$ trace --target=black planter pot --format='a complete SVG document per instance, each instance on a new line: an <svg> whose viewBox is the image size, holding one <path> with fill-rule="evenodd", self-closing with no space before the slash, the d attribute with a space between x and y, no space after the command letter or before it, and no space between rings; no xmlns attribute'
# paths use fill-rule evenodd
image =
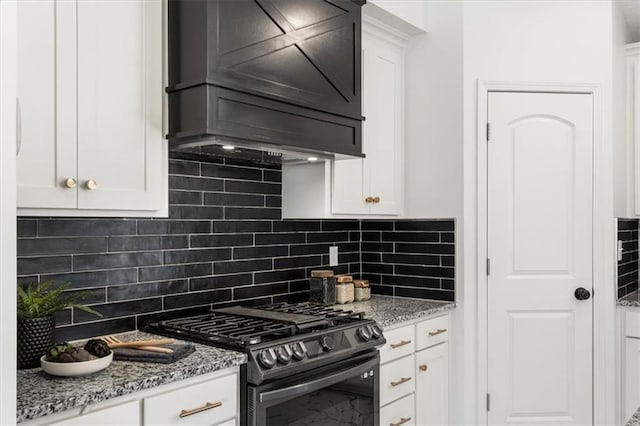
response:
<svg viewBox="0 0 640 426"><path fill-rule="evenodd" d="M54 336L55 320L52 315L47 317L28 319L18 319L17 324L17 365L19 369L33 368L40 366L40 359L54 343Z"/></svg>

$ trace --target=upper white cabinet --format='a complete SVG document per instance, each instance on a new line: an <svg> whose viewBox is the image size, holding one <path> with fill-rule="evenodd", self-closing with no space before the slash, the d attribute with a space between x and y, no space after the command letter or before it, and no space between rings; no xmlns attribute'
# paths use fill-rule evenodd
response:
<svg viewBox="0 0 640 426"><path fill-rule="evenodd" d="M18 142L17 169L19 215L112 215L117 214L160 215L166 213L167 166L167 144L163 137L163 2L138 0L45 0L18 3L18 85L17 90L21 137Z"/></svg>
<svg viewBox="0 0 640 426"><path fill-rule="evenodd" d="M362 145L365 158L336 160L325 164L300 164L283 166L283 218L345 217L401 215L403 210L403 190L404 84L404 53L406 40L397 32L365 15L363 19L362 55L363 73L363 112L364 116Z"/></svg>

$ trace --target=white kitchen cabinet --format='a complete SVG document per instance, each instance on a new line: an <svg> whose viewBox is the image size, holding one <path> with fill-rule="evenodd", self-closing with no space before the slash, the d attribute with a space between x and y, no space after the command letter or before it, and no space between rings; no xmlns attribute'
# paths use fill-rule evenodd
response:
<svg viewBox="0 0 640 426"><path fill-rule="evenodd" d="M366 157L361 159L341 159L323 163L283 165L283 217L292 218L396 216L402 214L404 193L403 185L404 91L404 61L406 40L385 25L364 16L362 41L363 87L363 114L366 119L363 123L362 149Z"/></svg>
<svg viewBox="0 0 640 426"><path fill-rule="evenodd" d="M18 2L18 95L21 135L17 159L18 215L71 215L112 216L117 214L166 215L167 185L167 144L163 137L163 2L138 0L125 1L93 0L47 0L40 2Z"/></svg>
<svg viewBox="0 0 640 426"><path fill-rule="evenodd" d="M200 425L233 426L238 424L239 404L239 366L226 369L140 391L94 404L73 409L23 422L20 426L100 425Z"/></svg>
<svg viewBox="0 0 640 426"><path fill-rule="evenodd" d="M381 360L380 375L380 384L381 424L413 424L422 426L435 425L441 426L449 424L449 315L438 315L433 317L407 323L402 323L383 331L387 341L384 347L380 349Z"/></svg>
<svg viewBox="0 0 640 426"><path fill-rule="evenodd" d="M52 424L52 426L73 425L102 425L106 426L113 425L132 426L141 424L140 419L140 401L129 402L100 410Z"/></svg>
<svg viewBox="0 0 640 426"><path fill-rule="evenodd" d="M625 370L624 379L625 385L624 410L625 416L624 420L628 420L640 407L640 338L625 338Z"/></svg>
<svg viewBox="0 0 640 426"><path fill-rule="evenodd" d="M416 378L416 424L423 426L438 425L444 425L448 424L448 405L449 383L448 376L449 372L448 361L448 343L445 342L416 353L416 365L417 369Z"/></svg>

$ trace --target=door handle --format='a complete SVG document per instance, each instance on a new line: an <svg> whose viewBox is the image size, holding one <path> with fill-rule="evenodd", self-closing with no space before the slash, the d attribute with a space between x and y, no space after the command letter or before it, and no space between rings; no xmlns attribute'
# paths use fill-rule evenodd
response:
<svg viewBox="0 0 640 426"><path fill-rule="evenodd" d="M591 293L586 289L582 287L580 287L575 290L574 295L577 300L587 300L591 297Z"/></svg>

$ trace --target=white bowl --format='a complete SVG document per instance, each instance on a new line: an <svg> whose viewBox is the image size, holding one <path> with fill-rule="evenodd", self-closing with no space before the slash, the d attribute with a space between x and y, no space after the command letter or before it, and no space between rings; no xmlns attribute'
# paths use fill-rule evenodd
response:
<svg viewBox="0 0 640 426"><path fill-rule="evenodd" d="M88 375L102 370L108 367L111 363L113 359L113 351L110 354L104 357L88 361L72 362L67 363L53 362L46 361L46 355L43 355L40 360L42 369L49 374L57 376L68 376L66 377L83 376Z"/></svg>

